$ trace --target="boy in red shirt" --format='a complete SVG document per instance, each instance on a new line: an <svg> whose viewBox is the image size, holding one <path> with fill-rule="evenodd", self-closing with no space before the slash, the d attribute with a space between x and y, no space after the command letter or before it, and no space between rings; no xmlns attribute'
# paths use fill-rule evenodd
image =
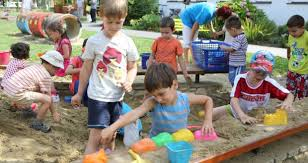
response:
<svg viewBox="0 0 308 163"><path fill-rule="evenodd" d="M217 119L223 115L230 114L234 117L239 119L242 123L247 124L253 124L259 121L255 118L248 116L247 113L251 111L260 107L266 107L271 97L283 101L280 107L287 110L291 110L294 97L292 93L282 86L276 81L268 76L272 72L272 68L274 63L274 56L270 52L261 50L255 53L252 57L250 64L251 70L244 74L240 74L236 76L232 90L230 95L231 99L230 104L216 108L214 108L213 119Z"/></svg>

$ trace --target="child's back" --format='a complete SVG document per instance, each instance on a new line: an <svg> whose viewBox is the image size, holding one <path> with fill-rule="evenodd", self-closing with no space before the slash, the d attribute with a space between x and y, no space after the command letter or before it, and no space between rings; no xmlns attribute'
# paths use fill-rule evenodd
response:
<svg viewBox="0 0 308 163"><path fill-rule="evenodd" d="M14 74L20 70L25 68L27 64L26 59L30 58L29 57L29 53L30 49L28 44L22 43L18 43L11 45L11 53L14 58L11 60L7 66L6 70L4 74L2 82L4 82L8 79Z"/></svg>

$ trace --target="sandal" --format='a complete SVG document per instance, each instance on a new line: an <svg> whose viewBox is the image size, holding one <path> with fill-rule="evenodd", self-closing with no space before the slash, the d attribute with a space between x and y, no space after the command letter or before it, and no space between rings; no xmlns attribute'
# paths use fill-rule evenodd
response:
<svg viewBox="0 0 308 163"><path fill-rule="evenodd" d="M31 123L30 128L32 128L36 130L43 131L41 132L47 133L51 131L51 128L45 124L41 121L37 120L35 120Z"/></svg>

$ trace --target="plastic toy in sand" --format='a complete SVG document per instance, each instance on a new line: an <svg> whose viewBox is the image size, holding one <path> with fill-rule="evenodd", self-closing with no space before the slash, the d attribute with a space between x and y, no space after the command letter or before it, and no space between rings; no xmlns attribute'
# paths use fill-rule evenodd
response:
<svg viewBox="0 0 308 163"><path fill-rule="evenodd" d="M132 145L131 148L133 151L139 154L144 153L150 151L154 151L158 148L157 147L155 143L152 139L148 138L144 138L137 142Z"/></svg>
<svg viewBox="0 0 308 163"><path fill-rule="evenodd" d="M170 162L171 163L188 163L191 157L193 149L193 147L190 143L183 141L178 141L180 142L175 142L167 143L166 145L168 153L168 158Z"/></svg>
<svg viewBox="0 0 308 163"><path fill-rule="evenodd" d="M128 152L135 160L131 162L134 163L150 163L150 161L142 159L139 155L131 150L128 151Z"/></svg>
<svg viewBox="0 0 308 163"><path fill-rule="evenodd" d="M173 142L173 138L171 134L170 136L170 134L166 132L163 132L159 134L158 135L151 138L155 143L157 147L160 147L165 145L166 143Z"/></svg>
<svg viewBox="0 0 308 163"><path fill-rule="evenodd" d="M107 163L107 157L103 149L101 149L97 152L92 154L85 155L84 160L83 158L83 163Z"/></svg>
<svg viewBox="0 0 308 163"><path fill-rule="evenodd" d="M198 130L194 132L195 139L198 140L210 141L214 141L217 140L218 136L217 138L217 135L215 131L214 132L210 134L202 135L202 134L201 130Z"/></svg>
<svg viewBox="0 0 308 163"><path fill-rule="evenodd" d="M288 119L287 112L283 109L277 109L275 113L271 114L265 114L264 119L264 125L287 125L288 123Z"/></svg>
<svg viewBox="0 0 308 163"><path fill-rule="evenodd" d="M194 141L194 136L192 132L190 130L186 129L181 129L176 132L172 134L173 140L176 141L185 141L189 142Z"/></svg>
<svg viewBox="0 0 308 163"><path fill-rule="evenodd" d="M121 115L123 115L131 111L132 109L129 105L124 102L122 104L122 108ZM139 132L143 131L142 130L142 124L140 119L138 119L137 122L137 124ZM121 135L124 135L124 128L120 128L117 133Z"/></svg>

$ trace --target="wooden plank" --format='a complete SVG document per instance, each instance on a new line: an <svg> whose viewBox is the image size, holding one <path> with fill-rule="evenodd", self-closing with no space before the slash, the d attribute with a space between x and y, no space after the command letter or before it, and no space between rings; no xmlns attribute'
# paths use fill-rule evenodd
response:
<svg viewBox="0 0 308 163"><path fill-rule="evenodd" d="M187 70L188 74L199 74L204 75L205 73L205 71L204 70L199 68L195 65L187 65ZM146 71L146 69L142 69L141 67L138 67L138 70L137 75L145 75ZM176 73L180 74L183 74L182 70L178 69L180 70Z"/></svg>
<svg viewBox="0 0 308 163"><path fill-rule="evenodd" d="M229 151L222 153L216 155L199 161L197 162L206 163L214 163L223 161L239 155L243 153L247 152L262 146L278 140L295 134L308 129L308 122L305 123L292 128L283 130L284 131L279 132L276 134L256 141L237 148L232 149Z"/></svg>

